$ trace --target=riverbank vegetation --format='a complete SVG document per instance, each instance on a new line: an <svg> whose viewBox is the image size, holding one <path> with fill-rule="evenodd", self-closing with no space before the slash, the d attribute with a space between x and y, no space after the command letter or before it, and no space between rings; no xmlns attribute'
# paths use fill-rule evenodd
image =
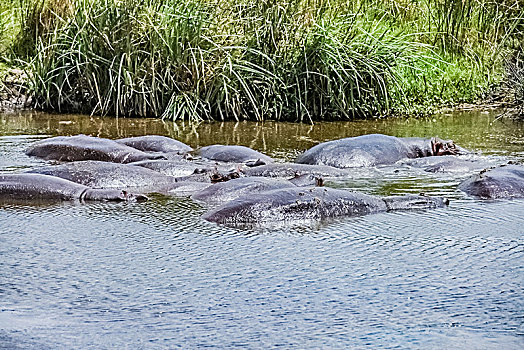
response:
<svg viewBox="0 0 524 350"><path fill-rule="evenodd" d="M432 111L436 107L472 101L502 81L508 68L504 60L521 61L524 44L524 9L518 0L232 0L3 0L0 43L4 64L20 66L27 71L27 85L39 108L106 115L161 117L171 119L268 119L304 121L361 118L398 113L416 113ZM522 91L523 81L521 71L514 80Z"/></svg>

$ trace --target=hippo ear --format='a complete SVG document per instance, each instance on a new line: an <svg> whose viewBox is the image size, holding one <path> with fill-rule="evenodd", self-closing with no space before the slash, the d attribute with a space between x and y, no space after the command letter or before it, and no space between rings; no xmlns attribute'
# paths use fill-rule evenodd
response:
<svg viewBox="0 0 524 350"><path fill-rule="evenodd" d="M438 155L439 152L442 146L441 140L440 139L436 137L432 137L431 140L431 155L435 156Z"/></svg>
<svg viewBox="0 0 524 350"><path fill-rule="evenodd" d="M453 140L450 140L446 142L446 151L453 155L460 154L460 150L459 149L456 145Z"/></svg>
<svg viewBox="0 0 524 350"><path fill-rule="evenodd" d="M448 141L444 141L441 145L441 149L439 150L440 154L438 155L455 155L460 153L459 150L453 141L454 140L446 140Z"/></svg>

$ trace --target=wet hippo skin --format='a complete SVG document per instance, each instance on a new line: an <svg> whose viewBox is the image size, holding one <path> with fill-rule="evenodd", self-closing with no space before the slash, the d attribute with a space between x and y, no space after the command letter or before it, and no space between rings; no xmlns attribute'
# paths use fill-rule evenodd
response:
<svg viewBox="0 0 524 350"><path fill-rule="evenodd" d="M82 135L74 136L60 136L47 139L37 142L26 150L26 155L42 158L48 160L67 161L96 160L101 161L121 163L127 163L150 159L165 159L165 155L146 153L136 149L116 142L112 140Z"/></svg>
<svg viewBox="0 0 524 350"><path fill-rule="evenodd" d="M333 217L347 216L357 216L393 210L425 209L440 207L448 204L444 199L424 196L405 196L381 198L357 192L320 187L291 187L264 192L254 195L242 196L204 214L203 218L209 221L227 225L248 224L255 224L292 221L305 221L320 220Z"/></svg>
<svg viewBox="0 0 524 350"><path fill-rule="evenodd" d="M481 199L516 198L524 198L524 165L507 165L483 171L480 174L472 176L461 183L458 188L469 195Z"/></svg>
<svg viewBox="0 0 524 350"><path fill-rule="evenodd" d="M266 155L245 146L227 145L212 145L201 148L199 154L204 158L217 161L238 163L253 162L254 165L260 165L272 163L273 159Z"/></svg>
<svg viewBox="0 0 524 350"><path fill-rule="evenodd" d="M0 199L5 200L86 200L117 201L139 201L148 200L145 196L131 194L124 190L108 189L95 189L60 178L47 175L26 173L24 174L0 174Z"/></svg>
<svg viewBox="0 0 524 350"><path fill-rule="evenodd" d="M146 135L144 136L131 137L122 139L114 140L118 143L126 145L137 149L142 151L149 152L154 152L173 153L184 154L193 150L191 147L177 140L168 137L157 135Z"/></svg>
<svg viewBox="0 0 524 350"><path fill-rule="evenodd" d="M379 134L370 134L361 136L330 141L319 144L306 151L297 158L296 162L302 164L325 165L340 168L363 167L367 167L386 164L392 164L404 158L414 158L430 156L436 156L461 153L461 150L451 141L444 141L437 138L426 139L414 138L400 138Z"/></svg>

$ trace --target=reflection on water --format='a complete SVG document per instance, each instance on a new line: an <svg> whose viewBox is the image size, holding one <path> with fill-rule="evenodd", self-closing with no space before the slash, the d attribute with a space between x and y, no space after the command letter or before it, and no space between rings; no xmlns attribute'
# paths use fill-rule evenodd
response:
<svg viewBox="0 0 524 350"><path fill-rule="evenodd" d="M339 219L316 225L269 229L236 230L212 224L199 219L205 208L186 198L156 197L147 203L47 203L37 206L18 204L0 204L0 348L16 349L127 348L196 348L205 346L227 348L410 348L515 349L524 347L524 282L524 200L480 202L466 198L455 189L462 175L429 173L403 165L356 170L350 178L328 184L335 187L354 188L368 193L391 194L421 192L452 197L451 206L430 211L379 214L355 218ZM523 160L524 125L498 121L490 114L464 114L420 120L399 119L304 125L281 123L222 123L193 126L143 119L110 119L27 113L0 116L0 171L17 171L44 163L24 155L23 150L44 135L83 133L112 138L146 134L171 135L195 147L214 143L245 144L286 161L318 141L375 132L401 136L437 136L454 139L460 145L481 152L488 163L499 164L512 160Z"/></svg>
<svg viewBox="0 0 524 350"><path fill-rule="evenodd" d="M419 119L381 119L347 122L332 122L318 123L314 125L276 122L243 122L203 123L198 125L183 123L174 123L158 119L106 118L58 114L54 115L37 112L25 112L16 114L0 115L0 135L71 135L83 133L93 136L112 138L119 138L152 134L171 136L196 148L212 144L234 144L247 146L280 158L291 158L297 153L323 141L372 133L381 133L401 137L423 137L438 136L444 139L452 139L458 144L466 148L490 154L504 155L511 154L524 158L524 123L507 120L496 120L496 113L464 112Z"/></svg>

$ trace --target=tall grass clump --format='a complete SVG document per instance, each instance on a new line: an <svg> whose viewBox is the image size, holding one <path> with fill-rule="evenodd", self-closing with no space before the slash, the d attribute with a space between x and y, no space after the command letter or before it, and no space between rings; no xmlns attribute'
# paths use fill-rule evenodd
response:
<svg viewBox="0 0 524 350"><path fill-rule="evenodd" d="M516 0L489 1L483 0L421 0L420 13L416 18L401 25L409 25L419 33L418 41L429 44L433 49L435 59L428 65L428 61L414 60L411 65L403 67L399 72L404 95L410 101L415 110L436 106L475 101L481 94L505 78L504 58L518 46L523 37L524 29L524 18L522 5Z"/></svg>
<svg viewBox="0 0 524 350"><path fill-rule="evenodd" d="M42 107L92 113L131 116L161 116L168 107L179 116L189 113L202 112L198 106L198 100L192 96L199 87L209 68L208 48L210 44L206 37L204 25L211 13L205 4L193 1L147 2L135 0L117 1L97 1L84 0L76 2L73 14L62 22L56 30L40 40L38 46L38 53L32 63L33 79L33 88Z"/></svg>
<svg viewBox="0 0 524 350"><path fill-rule="evenodd" d="M54 31L58 21L65 16L69 16L72 6L72 0L4 0L0 2L0 23L2 27L2 46L1 44L3 58L10 59L19 59L26 60L32 58L36 53L36 46L39 39L48 33Z"/></svg>
<svg viewBox="0 0 524 350"><path fill-rule="evenodd" d="M514 110L517 118L524 120L524 46L518 49L514 54L513 57L507 59L506 62L507 71L508 78L506 82L507 87L513 93L512 100Z"/></svg>
<svg viewBox="0 0 524 350"><path fill-rule="evenodd" d="M27 10L25 18L36 18L22 37L34 38L34 44L20 45L27 48L34 47L29 67L31 73L31 90L42 108L120 116L162 117L172 119L270 119L300 121L358 118L425 109L437 105L474 99L478 92L500 79L503 70L502 58L524 28L521 15L512 0L493 2L481 0L192 0L185 1L125 0L71 0L66 10L50 11L45 10L53 0L24 0L32 3L37 17Z"/></svg>

